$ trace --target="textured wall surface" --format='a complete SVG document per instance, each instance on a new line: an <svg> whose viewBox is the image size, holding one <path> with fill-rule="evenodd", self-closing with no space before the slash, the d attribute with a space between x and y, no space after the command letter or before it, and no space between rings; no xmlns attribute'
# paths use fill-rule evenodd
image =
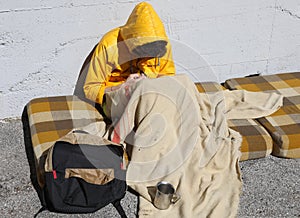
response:
<svg viewBox="0 0 300 218"><path fill-rule="evenodd" d="M174 57L180 73L187 69L195 80L213 80L221 82L229 78L257 73L268 74L300 70L300 0L231 0L227 1L219 0L153 0L149 1L160 16L165 25L167 33L172 40ZM124 24L135 5L141 1L131 0L76 0L72 1L62 0L47 1L43 0L30 0L26 1L16 0L8 1L0 0L0 71L1 75L0 84L0 119L20 116L24 105L34 97L72 94L78 73L85 58L93 47L108 30Z"/></svg>

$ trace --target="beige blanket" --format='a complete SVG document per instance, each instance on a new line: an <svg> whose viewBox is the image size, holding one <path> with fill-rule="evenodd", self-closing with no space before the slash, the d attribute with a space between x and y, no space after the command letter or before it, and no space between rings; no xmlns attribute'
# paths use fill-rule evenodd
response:
<svg viewBox="0 0 300 218"><path fill-rule="evenodd" d="M106 96L111 102L111 115L115 129L111 138L116 142L126 143L130 158L128 168L127 179L128 185L140 194L140 200L139 217L146 217L218 217L235 217L237 213L242 182L238 162L240 155L239 147L241 143L241 136L236 132L228 128L226 118L248 118L265 116L276 111L282 105L282 97L276 94L254 93L243 91L222 91L212 94L199 94L192 81L185 75L178 75L173 77L164 77L156 79L145 79L140 81L129 90L121 89ZM160 181L167 181L173 184L181 199L166 210L158 210L152 205L154 186Z"/></svg>

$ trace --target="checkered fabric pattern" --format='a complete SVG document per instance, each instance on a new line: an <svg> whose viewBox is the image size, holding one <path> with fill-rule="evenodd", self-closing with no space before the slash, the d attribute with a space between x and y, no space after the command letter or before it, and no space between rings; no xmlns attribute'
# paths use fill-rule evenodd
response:
<svg viewBox="0 0 300 218"><path fill-rule="evenodd" d="M272 150L272 139L270 135L268 133L257 121L250 119L230 119L232 120L228 120L228 126L232 129L238 132L242 135L242 140L243 138L242 145L240 150L242 154L242 155L240 159L241 161L245 160L254 159L265 157L271 154Z"/></svg>
<svg viewBox="0 0 300 218"><path fill-rule="evenodd" d="M273 114L263 118L257 119L270 133L273 139L273 149L272 154L276 156L288 158L300 158L300 72L295 73L288 73L260 76L242 78L230 79L225 82L225 86L230 89L236 89L241 90L241 89L258 92L275 92L284 95L283 103L283 107Z"/></svg>
<svg viewBox="0 0 300 218"><path fill-rule="evenodd" d="M39 159L43 154L46 151L60 138L65 135L74 128L82 127L87 125L93 122L103 120L103 118L99 112L91 105L81 100L76 96L61 96L57 97L51 97L39 98L31 100L27 105L27 113L29 122L32 144L36 158Z"/></svg>
<svg viewBox="0 0 300 218"><path fill-rule="evenodd" d="M197 82L199 83L195 83L196 87L200 93L213 93L219 91L225 90L225 87L219 84L220 83L212 82Z"/></svg>
<svg viewBox="0 0 300 218"><path fill-rule="evenodd" d="M257 121L250 119L232 119L228 121L228 126L232 129L240 133L243 139L242 144L240 149L242 154L240 160L242 161L252 159L260 158L268 156L272 151L272 138L268 133ZM205 82L203 83L196 83L196 86L199 92L213 93L219 91L226 89L219 84L214 82Z"/></svg>

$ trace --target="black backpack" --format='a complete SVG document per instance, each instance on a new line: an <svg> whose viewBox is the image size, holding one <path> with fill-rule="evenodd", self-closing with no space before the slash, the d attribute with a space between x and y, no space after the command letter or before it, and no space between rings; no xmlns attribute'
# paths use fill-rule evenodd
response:
<svg viewBox="0 0 300 218"><path fill-rule="evenodd" d="M23 116L23 127L25 139L26 154L31 168L31 181L38 194L42 207L37 213L35 217L41 212L45 210L62 213L89 213L94 212L110 203L114 205L121 217L127 217L120 203L125 194L127 189L126 178L126 172L127 156L124 147L98 136L79 130L75 130L63 137L52 146L37 162L32 147L29 131L28 121L27 116Z"/></svg>

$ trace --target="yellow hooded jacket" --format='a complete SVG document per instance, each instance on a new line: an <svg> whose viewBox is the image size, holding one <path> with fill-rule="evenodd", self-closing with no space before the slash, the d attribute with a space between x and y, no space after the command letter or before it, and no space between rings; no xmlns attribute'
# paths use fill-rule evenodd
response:
<svg viewBox="0 0 300 218"><path fill-rule="evenodd" d="M151 5L145 2L141 2L135 7L128 19L127 23L123 26L114 29L105 34L98 44L93 54L89 67L84 87L85 96L92 101L102 104L104 94L107 87L116 86L124 83L132 71L133 68L141 70L150 78L155 78L164 75L174 75L175 69L172 57L171 46L167 36L162 22L157 14ZM148 59L144 63L140 63L138 58L131 51L138 46L148 43L153 42L158 40L163 40L168 42L166 46L167 50L165 54L161 58L155 57Z"/></svg>

